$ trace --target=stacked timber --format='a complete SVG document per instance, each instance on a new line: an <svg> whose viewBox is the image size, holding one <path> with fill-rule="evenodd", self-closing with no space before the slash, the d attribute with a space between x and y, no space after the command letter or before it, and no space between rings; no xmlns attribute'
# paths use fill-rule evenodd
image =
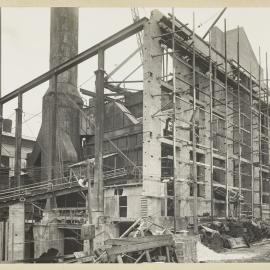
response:
<svg viewBox="0 0 270 270"><path fill-rule="evenodd" d="M104 243L104 247L100 252L100 256L94 262L113 263L128 263L159 262L170 263L193 262L197 262L197 251L196 244L198 240L198 237L180 234L173 234L167 229L159 225L155 224L148 218L142 218L139 222L137 221L119 238L107 239Z"/></svg>

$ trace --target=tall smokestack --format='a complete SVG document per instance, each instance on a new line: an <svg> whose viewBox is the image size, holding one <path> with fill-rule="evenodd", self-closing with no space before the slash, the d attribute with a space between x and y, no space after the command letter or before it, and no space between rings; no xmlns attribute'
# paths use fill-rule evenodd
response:
<svg viewBox="0 0 270 270"><path fill-rule="evenodd" d="M80 158L80 112L78 106L81 107L82 103L77 87L77 67L75 67L57 76L57 129L56 148L54 149L52 142L53 123L53 116L55 99L52 79L49 84L49 88L43 98L42 119L42 125L39 138L41 147L41 170L42 179L47 179L51 178L52 158L53 151L56 151L56 162L60 165L63 161L63 164L75 162ZM66 61L74 56L78 54L78 8L51 8L50 46L50 69ZM58 170L58 176L60 176L60 170ZM78 105L77 107L74 103Z"/></svg>

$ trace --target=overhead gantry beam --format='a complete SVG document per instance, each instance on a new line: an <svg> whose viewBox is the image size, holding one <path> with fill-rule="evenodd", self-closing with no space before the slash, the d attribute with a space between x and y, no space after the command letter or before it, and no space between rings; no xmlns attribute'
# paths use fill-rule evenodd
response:
<svg viewBox="0 0 270 270"><path fill-rule="evenodd" d="M148 20L147 18L143 18L135 23L130 25L111 36L79 54L60 65L59 65L45 73L37 77L31 81L4 96L0 100L0 104L3 104L15 98L20 94L22 94L30 90L35 87L36 87L52 78L54 75L58 75L75 66L81 63L98 54L98 51L103 50L103 51L126 39L142 30L143 30L144 25Z"/></svg>

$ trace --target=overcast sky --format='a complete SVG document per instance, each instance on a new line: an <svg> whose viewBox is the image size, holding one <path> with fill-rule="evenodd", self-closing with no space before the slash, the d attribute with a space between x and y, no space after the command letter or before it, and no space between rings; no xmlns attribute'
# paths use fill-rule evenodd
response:
<svg viewBox="0 0 270 270"><path fill-rule="evenodd" d="M2 95L6 94L39 75L48 70L49 66L49 38L50 8L2 8ZM132 23L132 18L130 8L80 8L79 13L79 52L88 48ZM270 55L270 42L268 26L270 25L270 8L228 8L222 18L216 25L223 30L223 19L227 18L227 29L229 30L237 27L238 25L244 27L248 37L253 47L256 57L258 54L258 47L261 46L262 58L262 65L265 66L265 53L268 49ZM42 97L47 89L49 84L45 83L24 95L24 105L23 109L24 113L24 121L39 113L39 115L27 121L23 126L23 134L33 137L37 136L41 122ZM178 19L192 27L192 12L195 11L197 33L203 35L221 10L221 8L205 8L199 9L175 8L175 14ZM134 36L111 49L106 52L105 68L108 73L127 56L137 48L136 38ZM94 72L96 69L96 58L87 61L79 66L78 79L78 86L90 78L82 87L93 90L94 86ZM135 67L140 61L139 56L136 56L127 67L119 72L114 79L121 79L128 73L131 67ZM4 106L4 118L8 117L14 119L16 102L10 102ZM146 8L139 8L140 17L149 16L152 9ZM171 12L171 8L162 8L159 10L165 14ZM141 78L142 72L140 69L133 77L135 79Z"/></svg>

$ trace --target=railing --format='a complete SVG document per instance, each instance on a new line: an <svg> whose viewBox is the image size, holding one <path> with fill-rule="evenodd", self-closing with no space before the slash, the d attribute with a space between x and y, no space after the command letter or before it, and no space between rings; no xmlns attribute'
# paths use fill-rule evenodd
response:
<svg viewBox="0 0 270 270"><path fill-rule="evenodd" d="M57 212L57 218L59 222L60 220L60 224L84 224L86 223L87 215L86 207L68 207L66 208L56 208L52 210L56 212Z"/></svg>
<svg viewBox="0 0 270 270"><path fill-rule="evenodd" d="M21 197L29 197L40 194L44 194L49 192L53 192L55 191L79 186L78 183L78 178L76 177L60 177L62 178L55 179L51 181L45 181L33 184L25 185L18 187L7 189L1 192L0 193L0 201L15 200ZM104 175L104 179L111 179L127 175L127 171L123 168L121 168L114 170L105 172ZM89 179L93 180L93 176Z"/></svg>

